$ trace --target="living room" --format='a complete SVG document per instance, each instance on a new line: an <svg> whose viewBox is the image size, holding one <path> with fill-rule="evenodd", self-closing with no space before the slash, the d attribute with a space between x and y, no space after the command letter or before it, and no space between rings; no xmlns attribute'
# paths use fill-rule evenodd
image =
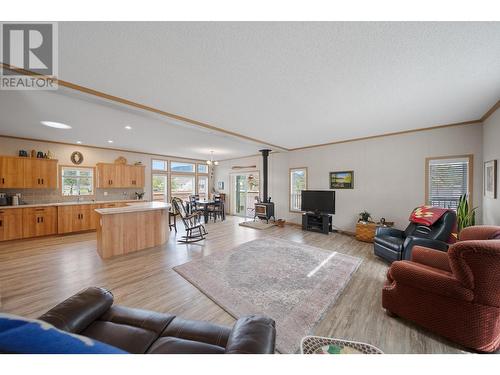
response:
<svg viewBox="0 0 500 375"><path fill-rule="evenodd" d="M102 21L80 22L64 12L56 18L24 17L13 10L1 24L0 125L0 354L15 367L20 361L10 354L44 354L47 372L58 366L58 354L122 354L163 354L160 359L199 373L215 355L191 357L200 354L238 354L235 360L215 360L224 373L247 361L242 354L282 354L275 356L250 356L263 371L306 371L311 367L352 370L356 366L379 356L345 356L341 354L403 354L400 364L412 362L421 371L427 368L413 354L426 354L449 367L445 354L498 353L500 349L500 201L497 193L500 128L500 22L483 16L440 22L419 15L421 22L410 22L404 15L392 22L342 20L309 22L286 16L280 23L258 18L227 22L241 17L171 20L146 19L135 23L133 10L118 22ZM459 371L487 365L489 356L456 356ZM145 356L130 356L135 363L155 369ZM105 355L110 367L121 362Z"/></svg>

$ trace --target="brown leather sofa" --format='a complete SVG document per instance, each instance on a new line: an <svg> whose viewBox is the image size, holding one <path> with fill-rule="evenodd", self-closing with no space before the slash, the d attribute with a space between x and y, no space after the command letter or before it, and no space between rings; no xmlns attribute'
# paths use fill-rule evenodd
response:
<svg viewBox="0 0 500 375"><path fill-rule="evenodd" d="M43 315L39 319L47 322L62 330L92 338L134 354L269 354L275 352L275 321L264 316L253 315L239 318L232 328L201 321L184 320L173 315L113 305L113 294L104 288L91 287L62 302Z"/></svg>

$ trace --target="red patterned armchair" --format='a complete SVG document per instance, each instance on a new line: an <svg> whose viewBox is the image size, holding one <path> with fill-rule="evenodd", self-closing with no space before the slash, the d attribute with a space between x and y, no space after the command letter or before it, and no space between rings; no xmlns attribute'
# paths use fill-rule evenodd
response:
<svg viewBox="0 0 500 375"><path fill-rule="evenodd" d="M460 234L459 241L450 247L447 253L419 246L413 248L412 261L397 261L392 264L387 275L387 281L383 289L382 298L382 306L393 314L417 323L427 329L466 347L485 352L492 352L500 349L500 227L490 226L477 226L464 229Z"/></svg>

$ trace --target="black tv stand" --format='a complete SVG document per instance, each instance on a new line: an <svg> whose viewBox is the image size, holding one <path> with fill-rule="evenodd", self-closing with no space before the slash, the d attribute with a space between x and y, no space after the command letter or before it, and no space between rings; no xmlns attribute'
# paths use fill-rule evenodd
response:
<svg viewBox="0 0 500 375"><path fill-rule="evenodd" d="M332 231L332 219L331 215L322 213L307 212L302 215L302 226L303 230L318 232L325 234L327 234Z"/></svg>

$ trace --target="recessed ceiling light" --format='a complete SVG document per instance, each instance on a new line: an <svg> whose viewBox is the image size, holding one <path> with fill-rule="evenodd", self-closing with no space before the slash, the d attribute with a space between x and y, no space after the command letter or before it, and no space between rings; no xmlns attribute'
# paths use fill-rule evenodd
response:
<svg viewBox="0 0 500 375"><path fill-rule="evenodd" d="M113 143L115 141L111 140L106 141L109 143Z"/></svg>
<svg viewBox="0 0 500 375"><path fill-rule="evenodd" d="M126 128L124 129L131 130L132 128L132 127L128 125L124 127Z"/></svg>
<svg viewBox="0 0 500 375"><path fill-rule="evenodd" d="M82 141L78 141L75 143L79 144L82 144Z"/></svg>
<svg viewBox="0 0 500 375"><path fill-rule="evenodd" d="M41 125L42 124L49 127L60 129L70 129L73 128L69 125L57 122L47 121L41 121Z"/></svg>

